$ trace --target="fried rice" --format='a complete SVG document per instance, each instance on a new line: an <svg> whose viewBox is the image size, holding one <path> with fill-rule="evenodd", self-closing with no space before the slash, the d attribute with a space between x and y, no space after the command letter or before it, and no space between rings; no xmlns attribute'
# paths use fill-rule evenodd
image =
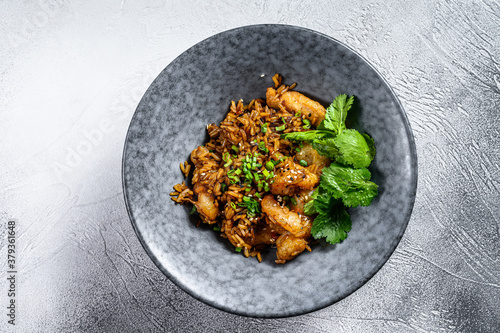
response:
<svg viewBox="0 0 500 333"><path fill-rule="evenodd" d="M267 88L266 100L256 99L245 105L242 100L232 101L226 118L218 125L214 123L207 125L209 141L193 150L189 161L180 164L180 168L187 180L175 185L171 197L176 203L192 205L201 222L209 225L246 257L256 257L261 262L263 250L270 247L276 248L277 258L275 263L284 263L305 250L310 251L312 217L304 216L303 207L318 184L322 169L331 162L325 157L321 156L307 144L293 142L279 138L283 133L307 131L314 128L324 117L324 107L319 103L293 90L295 86L282 84L282 77L278 74L273 76L274 87Z"/></svg>

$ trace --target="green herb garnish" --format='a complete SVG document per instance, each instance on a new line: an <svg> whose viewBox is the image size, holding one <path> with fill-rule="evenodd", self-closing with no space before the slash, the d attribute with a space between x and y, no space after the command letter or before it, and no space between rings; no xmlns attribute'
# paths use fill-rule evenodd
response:
<svg viewBox="0 0 500 333"><path fill-rule="evenodd" d="M265 123L261 125L261 132L265 134L267 131L267 129L268 123Z"/></svg>
<svg viewBox="0 0 500 333"><path fill-rule="evenodd" d="M267 154L268 152L269 154L269 150L266 146L265 142L264 141L260 141L258 146L259 150L260 150Z"/></svg>
<svg viewBox="0 0 500 333"><path fill-rule="evenodd" d="M313 199L304 205L304 214L309 215L316 215L311 230L313 237L317 239L325 237L327 242L334 244L343 241L351 229L351 219L345 207L369 206L378 192L378 186L370 181L371 175L367 168L371 163L375 155L375 149L373 139L366 134L360 134L356 129L347 129L345 124L346 116L354 101L354 96L347 98L346 94L338 96L326 110L325 118L315 130L282 134L280 138L302 142L310 142L312 146L319 154L331 158L334 162L323 169L319 186L312 195ZM311 123L304 118L304 129L308 129ZM302 159L299 163L303 166Z"/></svg>
<svg viewBox="0 0 500 333"><path fill-rule="evenodd" d="M247 209L247 215L251 217L260 214L260 203L254 199L248 196L244 196L242 199L242 202L237 203L237 205L243 207Z"/></svg>

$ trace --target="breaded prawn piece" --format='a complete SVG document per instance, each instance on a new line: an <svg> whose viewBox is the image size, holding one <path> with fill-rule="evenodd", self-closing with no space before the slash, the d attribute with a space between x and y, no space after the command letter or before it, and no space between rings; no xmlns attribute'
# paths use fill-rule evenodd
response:
<svg viewBox="0 0 500 333"><path fill-rule="evenodd" d="M276 263L283 264L287 261L291 260L306 249L306 248L310 249L307 244L309 243L304 239L297 237L290 233L285 233L278 238L276 242L277 252L276 251L277 257Z"/></svg>
<svg viewBox="0 0 500 333"><path fill-rule="evenodd" d="M302 160L306 161L308 165L316 164L319 173L318 176L320 176L322 169L327 166L330 165L331 161L328 157L320 155L312 146L310 143L304 143L300 150L294 155L298 161Z"/></svg>
<svg viewBox="0 0 500 333"><path fill-rule="evenodd" d="M269 87L266 92L266 98L268 106L279 110L281 104L287 111L294 113L301 112L301 115L309 120L313 125L318 126L325 117L326 110L319 102L315 101L296 91L287 91L279 95L275 89L271 87Z"/></svg>
<svg viewBox="0 0 500 333"><path fill-rule="evenodd" d="M301 190L296 194L292 197L295 199L295 202L291 202L289 208L290 206L290 210L294 211L301 214L304 214L304 207L306 203L312 200L311 196L313 195L314 190Z"/></svg>
<svg viewBox="0 0 500 333"><path fill-rule="evenodd" d="M198 184L195 184L194 189L195 193L197 193L197 200L194 204L198 212L204 221L210 224L215 222L217 218L219 213L219 209L217 203L217 201L214 194L208 192L205 186L202 186Z"/></svg>
<svg viewBox="0 0 500 333"><path fill-rule="evenodd" d="M302 190L313 189L319 182L319 177L307 169L296 163L289 157L284 164L279 168L273 180L274 180L270 187L271 194L280 195L293 195Z"/></svg>
<svg viewBox="0 0 500 333"><path fill-rule="evenodd" d="M262 210L273 223L277 224L293 234L295 236L301 238L306 238L310 236L311 226L312 224L310 219L306 216L290 210L286 207L283 207L275 200L273 195L269 194L262 199L261 206Z"/></svg>

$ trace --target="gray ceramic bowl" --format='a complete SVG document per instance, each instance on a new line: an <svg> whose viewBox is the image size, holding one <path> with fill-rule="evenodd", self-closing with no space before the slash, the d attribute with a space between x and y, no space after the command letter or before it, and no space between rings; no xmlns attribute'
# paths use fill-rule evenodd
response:
<svg viewBox="0 0 500 333"><path fill-rule="evenodd" d="M130 125L125 144L123 162L124 194L130 218L141 243L156 265L177 285L196 298L213 306L236 314L265 317L281 317L302 314L330 305L352 293L374 275L388 259L402 237L410 216L416 192L417 167L415 146L407 118L393 91L377 71L355 52L332 38L304 28L280 25L257 25L238 28L218 34L199 43L183 53L162 71L149 88L139 104ZM377 154L371 166L372 180L379 185L379 195L369 207L350 209L353 226L346 241L334 246L315 245L312 252L306 252L284 265L275 265L275 251L268 252L261 264L254 258L246 259L215 232L206 228L197 228L186 207L174 204L169 195L173 186L184 179L178 164L186 160L193 149L207 140L206 125L212 122L218 123L225 117L231 100L265 98L265 89L273 84L270 77L279 72L287 83L298 82L297 90L327 105L340 93L355 95L358 101L348 119L352 127L369 134L375 139Z"/></svg>

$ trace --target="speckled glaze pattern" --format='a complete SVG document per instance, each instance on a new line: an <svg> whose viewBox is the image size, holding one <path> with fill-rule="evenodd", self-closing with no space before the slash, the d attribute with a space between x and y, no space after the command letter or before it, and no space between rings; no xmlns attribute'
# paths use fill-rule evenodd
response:
<svg viewBox="0 0 500 333"><path fill-rule="evenodd" d="M257 25L238 28L215 35L190 48L164 69L149 88L138 106L128 131L123 158L123 178L126 203L133 226L142 244L156 265L174 282L189 294L217 308L243 315L263 317L281 317L302 314L327 306L349 295L373 276L388 259L403 235L411 213L416 192L417 168L415 145L405 113L390 87L375 69L353 51L330 37L299 27L280 25ZM173 185L184 180L178 164L188 159L191 150L206 141L206 125L213 122L218 123L224 118L231 100L265 97L265 88L272 85L271 76L279 72L289 84L298 82L297 90L328 105L340 92L357 96L357 103L348 119L351 126L369 134L375 139L377 154L371 168L372 180L379 185L379 195L369 207L350 209L353 225L348 237L343 243L333 246L315 245L311 253L305 253L285 265L274 265L274 249L265 255L262 264L234 252L229 245L214 232L202 227L197 229L186 207L175 204L169 197Z"/></svg>

